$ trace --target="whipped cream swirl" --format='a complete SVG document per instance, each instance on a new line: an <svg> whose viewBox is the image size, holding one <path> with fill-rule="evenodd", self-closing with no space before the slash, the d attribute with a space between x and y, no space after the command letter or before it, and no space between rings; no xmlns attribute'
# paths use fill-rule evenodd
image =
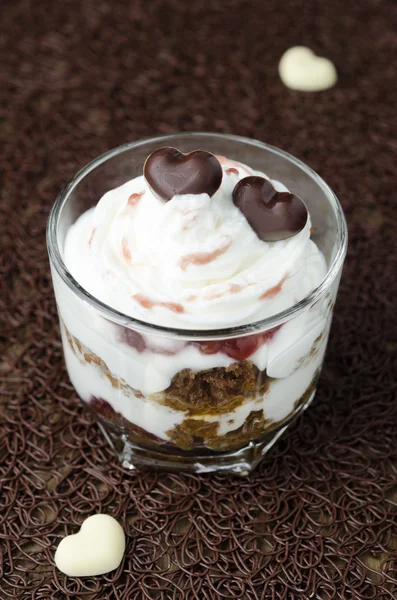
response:
<svg viewBox="0 0 397 600"><path fill-rule="evenodd" d="M326 273L325 259L310 237L310 216L304 229L289 239L269 243L260 240L231 198L236 182L249 175L267 176L239 163L219 157L223 168L223 180L220 188L211 198L206 194L176 196L165 204L150 191L142 175L106 193L95 207L84 213L70 229L67 236L64 255L66 266L81 286L104 303L132 317L165 326L198 329L220 328L253 322L280 312L302 299L320 284ZM270 181L278 191L289 191L280 182Z"/></svg>

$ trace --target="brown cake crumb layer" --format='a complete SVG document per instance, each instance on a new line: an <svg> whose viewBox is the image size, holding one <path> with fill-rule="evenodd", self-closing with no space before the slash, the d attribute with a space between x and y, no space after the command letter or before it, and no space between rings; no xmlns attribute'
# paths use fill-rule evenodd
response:
<svg viewBox="0 0 397 600"><path fill-rule="evenodd" d="M234 363L228 367L208 369L197 372L188 369L184 369L175 375L169 387L163 392L145 397L146 401L158 403L184 413L187 417L167 433L171 441L162 440L131 423L120 414L115 412L105 399L92 398L91 406L99 416L129 438L132 443L149 447L167 444L186 451L198 448L206 448L217 451L232 450L243 446L252 440L259 440L266 434L293 416L298 407L306 402L316 385L318 374L316 374L307 390L296 402L294 408L282 421L274 422L264 417L262 400L273 380L248 360ZM126 403L130 395L144 398L143 394L112 374L103 360L96 355L71 334L63 323L69 346L78 358L88 364L95 364L109 380L113 387L121 390L126 396ZM251 411L242 426L223 435L218 435L219 422L207 418L231 413L244 403L253 399L258 399L258 410ZM315 354L321 335L313 346L310 356Z"/></svg>
<svg viewBox="0 0 397 600"><path fill-rule="evenodd" d="M195 372L189 369L183 369L174 376L169 387L163 392L146 396L147 400L167 406L175 410L186 412L187 416L210 415L218 415L231 412L250 398L261 398L268 389L271 382L265 371L261 372L251 361L246 360L234 363L224 368L214 368ZM137 397L145 397L140 391L131 387L122 379L113 375L105 362L80 341L77 337L72 335L63 322L62 323L70 349L80 361L96 365L110 382L113 387L121 390L127 396L132 394Z"/></svg>
<svg viewBox="0 0 397 600"><path fill-rule="evenodd" d="M130 422L114 410L106 400L99 398L92 398L89 405L99 420L117 436L124 434L130 442L136 445L151 448L156 448L160 446L171 452L178 450L189 451L201 449L216 451L224 451L235 450L244 446L251 441L260 441L266 435L292 418L299 408L306 403L316 386L319 374L319 370L306 391L294 404L293 410L282 420L275 422L265 418L262 407L250 413L242 426L223 435L218 435L218 421L209 422L202 419L187 418L179 425L167 432L171 440L167 441L152 434Z"/></svg>
<svg viewBox="0 0 397 600"><path fill-rule="evenodd" d="M265 435L291 418L300 406L302 406L309 398L316 386L319 374L319 372L317 372L310 385L299 399L296 400L293 409L283 420L275 422L265 418L263 408L250 412L243 425L238 428L223 435L217 435L218 426L218 422L213 422L209 423L205 420L191 419L185 419L182 423L166 433L177 446L183 449L190 449L199 441L204 446L218 451L225 450L232 450L242 447L253 440L260 441Z"/></svg>
<svg viewBox="0 0 397 600"><path fill-rule="evenodd" d="M214 450L231 450L242 446L246 443L258 437L263 437L264 433L271 430L271 421L264 418L264 414L262 409L250 413L242 426L222 436L217 435L218 427L218 422L207 422L204 420L186 419L179 425L167 432L169 436L177 446L183 449L191 449L199 439L203 445Z"/></svg>
<svg viewBox="0 0 397 600"><path fill-rule="evenodd" d="M218 415L231 412L250 398L262 397L269 387L271 379L248 360L234 363L227 367L209 369L196 372L189 369L185 369L176 374L172 380L171 385L163 392L154 396L157 402L168 406L173 409L186 412L188 416L207 415Z"/></svg>

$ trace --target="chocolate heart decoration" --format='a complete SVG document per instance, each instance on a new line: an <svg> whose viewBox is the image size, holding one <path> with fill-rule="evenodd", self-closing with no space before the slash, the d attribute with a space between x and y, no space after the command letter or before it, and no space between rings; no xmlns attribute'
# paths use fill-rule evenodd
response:
<svg viewBox="0 0 397 600"><path fill-rule="evenodd" d="M233 191L233 202L241 211L259 238L264 241L271 242L282 240L299 233L305 226L309 215L305 203L297 196L288 192L278 192L268 180L258 176L250 176L240 180L236 185Z"/></svg>
<svg viewBox="0 0 397 600"><path fill-rule="evenodd" d="M121 563L125 549L125 534L119 523L111 516L104 514L96 514L87 518L83 523L79 532L62 539L55 553L55 563L59 570L72 577L91 577L107 573L117 568Z"/></svg>
<svg viewBox="0 0 397 600"><path fill-rule="evenodd" d="M211 197L219 189L222 179L223 171L218 159L212 154L206 151L198 150L185 154L174 148L166 147L157 150L148 157L144 165L143 174L148 185L155 194L165 201L172 199L174 195L187 194L197 194L206 193Z"/></svg>

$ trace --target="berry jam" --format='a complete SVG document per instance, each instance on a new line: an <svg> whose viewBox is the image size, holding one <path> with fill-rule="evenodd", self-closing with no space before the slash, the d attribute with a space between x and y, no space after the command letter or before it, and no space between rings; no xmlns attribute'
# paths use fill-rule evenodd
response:
<svg viewBox="0 0 397 600"><path fill-rule="evenodd" d="M143 336L136 331L130 329L125 327L123 327L121 331L121 341L125 343L131 347L136 349L139 353L143 352L146 348L146 344Z"/></svg>
<svg viewBox="0 0 397 600"><path fill-rule="evenodd" d="M265 332L241 337L223 340L189 342L185 345L192 345L198 347L201 353L210 355L215 354L220 352L225 354L236 361L242 361L248 358L261 346L271 340L280 326L278 326ZM176 353L160 348L153 348L147 345L142 335L135 331L127 328L122 328L121 341L136 349L140 353L147 349L155 353L169 355Z"/></svg>
<svg viewBox="0 0 397 600"><path fill-rule="evenodd" d="M265 332L246 336L238 338L234 338L225 340L211 341L191 342L193 345L197 345L203 354L213 354L221 352L238 361L246 360L250 356L262 345L272 339L274 335L280 326L279 326Z"/></svg>

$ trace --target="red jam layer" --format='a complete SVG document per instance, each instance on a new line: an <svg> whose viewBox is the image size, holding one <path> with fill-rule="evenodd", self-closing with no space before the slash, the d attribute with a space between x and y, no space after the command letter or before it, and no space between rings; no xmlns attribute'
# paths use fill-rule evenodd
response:
<svg viewBox="0 0 397 600"><path fill-rule="evenodd" d="M234 359L240 361L246 360L261 346L271 340L280 327L279 326L264 332L231 339L210 341L188 341L185 346L190 345L198 347L201 353L206 354L214 354L221 352ZM153 353L172 355L177 353L168 350L152 347L146 342L141 334L128 328L122 328L121 341L134 348L141 353L147 349Z"/></svg>

